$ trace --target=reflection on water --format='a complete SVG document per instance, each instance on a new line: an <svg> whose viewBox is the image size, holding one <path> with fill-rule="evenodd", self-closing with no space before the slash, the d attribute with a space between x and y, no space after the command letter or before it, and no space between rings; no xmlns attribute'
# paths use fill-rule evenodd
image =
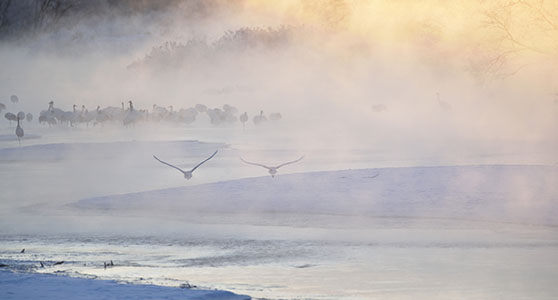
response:
<svg viewBox="0 0 558 300"><path fill-rule="evenodd" d="M93 235L1 236L0 257L2 262L27 267L39 272L60 272L72 276L82 276L128 282L177 286L186 282L202 287L223 289L269 299L519 299L551 299L558 291L556 280L558 273L558 235L555 228L492 223L461 222L448 220L369 220L369 224L340 229L318 227L258 226L244 227L232 224L220 225L225 232L239 230L239 234L222 235L207 233L205 238L196 233L204 225L182 224L183 232L157 236ZM115 267L104 268L104 262L115 262ZM65 261L63 265L53 266L55 261ZM47 266L41 269L38 261L42 261ZM18 252L26 247L24 254Z"/></svg>

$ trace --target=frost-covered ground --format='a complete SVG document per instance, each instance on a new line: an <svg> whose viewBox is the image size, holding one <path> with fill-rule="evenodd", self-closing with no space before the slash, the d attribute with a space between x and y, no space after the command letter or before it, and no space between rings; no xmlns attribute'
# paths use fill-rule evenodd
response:
<svg viewBox="0 0 558 300"><path fill-rule="evenodd" d="M249 299L248 296L235 295L231 293L220 291L194 290L190 289L171 288L151 285L126 285L111 281L90 280L81 278L72 278L47 274L35 275L23 273L12 273L5 271L0 271L0 284L2 287L0 294L4 300L12 299L16 300L29 299L78 299L82 300L91 299L185 299L197 300L202 299L227 300L234 300Z"/></svg>
<svg viewBox="0 0 558 300"><path fill-rule="evenodd" d="M72 281L70 293L92 293L102 299L112 289L133 293L145 288L159 298L182 299L189 290L175 288L186 282L204 289L216 289L271 299L550 299L557 295L558 261L558 169L552 164L553 154L533 151L527 146L494 147L486 146L453 153L450 146L443 157L430 153L428 148L388 150L378 147L341 148L310 147L279 130L270 138L271 129L207 128L158 127L154 129L139 125L135 128L29 128L28 133L36 135L19 146L16 140L0 139L0 186L3 196L0 205L0 262L19 272L51 273L70 277L1 273L2 299L12 297L12 292L29 292L25 284L36 287L48 285L41 297L61 298L65 292L52 286L66 287ZM188 182L178 172L155 161L152 154L187 168L215 150L220 154L196 171ZM273 180L264 169L242 164L238 156L271 164L293 159L304 154L305 160L281 169ZM130 286L101 281L91 284L72 277L101 279L134 284ZM104 263L113 260L114 266L105 268ZM1 134L10 135L7 128Z"/></svg>
<svg viewBox="0 0 558 300"><path fill-rule="evenodd" d="M530 166L467 166L388 168L304 173L284 175L276 178L265 177L251 178L193 186L85 199L69 205L73 208L87 211L92 210L121 215L132 214L194 215L199 214L251 214L264 215L269 214L354 216L363 217L455 218L469 220L525 223L537 225L558 225L558 208L555 202L558 189L556 185L557 171L556 167Z"/></svg>

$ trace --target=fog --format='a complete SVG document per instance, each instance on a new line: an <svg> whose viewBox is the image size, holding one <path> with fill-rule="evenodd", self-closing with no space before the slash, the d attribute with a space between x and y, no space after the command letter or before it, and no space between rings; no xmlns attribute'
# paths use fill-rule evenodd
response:
<svg viewBox="0 0 558 300"><path fill-rule="evenodd" d="M175 4L151 14L147 11L109 19L95 15L67 23L72 25L37 33L20 41L2 43L1 54L3 65L0 75L3 103L12 93L20 96L22 107L35 113L47 108L47 102L54 99L56 107L71 111L72 104L85 105L92 111L97 105L119 107L120 103L132 99L136 107L150 109L152 105L186 107L199 103L217 107L228 103L254 116L260 110L283 113L296 132L309 132L319 137L322 129L339 134L343 144L395 139L412 141L415 137L433 142L448 139L479 141L490 139L525 141L551 141L555 131L556 117L553 104L556 78L556 57L538 56L527 51L516 54L497 74L480 74L471 71L474 60L491 54L490 30L482 27L487 7L473 2L467 5L432 1L418 5L407 0L388 4L381 1L357 1L353 5L334 0L329 4L318 1L280 1L273 5L249 1L216 4L205 11L205 17L194 19L183 16L197 7ZM374 112L373 105L383 105L386 111ZM507 68L520 70L509 76ZM438 103L437 92L447 105Z"/></svg>
<svg viewBox="0 0 558 300"><path fill-rule="evenodd" d="M301 163L284 168L283 173L369 168L502 164L511 165L556 165L558 118L556 99L557 55L548 37L557 34L536 22L538 15L525 8L507 12L503 3L429 1L418 4L412 1L276 1L272 4L255 1L170 1L156 4L123 4L119 9L90 6L78 7L55 22L43 21L43 26L6 34L0 48L0 101L8 106L6 111L30 111L36 116L52 102L65 112L85 105L90 111L133 101L135 108L151 110L154 104L179 110L200 103L212 108L229 104L250 115L246 130L241 130L238 123L232 126L210 124L207 115L202 114L189 126L146 121L127 128L116 122L107 126L49 126L35 122L23 125L27 135L40 138L23 140L23 146L57 143L102 143L93 147L30 148L25 152L5 152L4 160L22 163L5 167L11 173L19 170L22 174L3 181L7 201L2 204L12 209L37 205L71 203L85 198L268 175L266 170L242 164L239 157L273 166L306 155ZM154 162L152 154L186 168L213 152L211 144L220 149L219 160L186 183L178 173ZM257 127L251 120L261 111L282 113L282 121ZM214 143L191 150L164 141L191 140ZM522 200L528 204L531 193L520 186L509 186L509 194L527 194ZM557 10L551 3L542 8L552 22ZM497 21L504 21L515 40L507 39ZM3 139L4 147L18 147L15 140ZM6 137L14 130L2 119ZM453 179L463 185L469 184L465 175ZM9 103L12 93L21 99L17 104ZM25 161L38 162L41 167L26 165ZM138 141L159 141L152 144L134 144ZM472 176L470 185L475 186L479 179Z"/></svg>
<svg viewBox="0 0 558 300"><path fill-rule="evenodd" d="M0 98L10 112L23 110L36 116L53 101L56 108L71 112L73 104L94 111L96 107L118 107L132 99L135 109L151 110L154 104L164 107L173 106L176 111L200 103L212 108L229 104L249 114L248 132L209 125L207 116L201 115L192 125L181 128L148 122L133 128L122 128L118 125L89 128L28 124L26 134L43 136L38 140L24 141L24 145L49 142L103 142L108 141L196 139L202 141L227 143L240 154L259 149L291 151L286 156L277 158L254 152L251 159L261 159L270 164L308 153L306 171L332 170L336 168L480 164L525 164L554 165L556 161L558 115L556 102L557 56L548 35L557 34L537 25L538 15L525 8L507 12L503 3L427 1L419 4L411 1L285 1L266 3L255 1L169 1L158 4L79 5L57 19L43 18L39 26L4 32L4 40L0 46ZM280 112L284 119L273 125L257 127L250 121L263 110L265 114ZM502 27L492 26L506 16L507 31L515 35L513 41L502 35ZM552 22L557 7L546 4L542 8ZM373 156L355 162L354 151L364 151ZM20 98L19 104L10 103L9 98L13 93ZM68 159L78 154L68 153Z"/></svg>
<svg viewBox="0 0 558 300"><path fill-rule="evenodd" d="M39 246L66 234L80 237L62 241L88 254L88 236L105 246L104 236L136 237L147 244L161 245L147 235L173 239L226 239L207 246L219 253L228 247L266 257L246 263L234 255L218 257L224 266L251 266L263 273L287 274L294 263L319 275L323 266L328 282L337 280L332 269L345 267L362 279L355 286L362 289L369 275L407 276L416 288L424 274L433 281L424 285L435 292L450 266L426 264L434 248L456 270L464 269L459 254L474 262L487 263L477 250L520 264L500 272L526 283L515 295L531 295L538 282L521 277L532 261L552 279L556 271L545 269L544 260L555 261L557 213L558 111L558 6L548 1L474 1L288 0L269 1L231 0L99 1L95 2L59 1L68 11L35 11L31 0L13 4L0 0L0 103L7 105L0 121L0 231L13 247L28 237ZM50 100L63 111L112 107L123 114L132 100L135 111L148 111L150 117L124 126L123 118L107 122L39 124L39 113L48 109ZM177 111L198 105L225 110L224 105L236 107L235 118L247 111L249 121L213 124L208 113L199 111L192 123L156 119L153 105ZM331 289L321 286L309 293L290 281L288 293L266 294L272 284L245 270L244 289L268 298L309 298ZM187 277L214 283L218 288L237 289L236 276L213 266L210 257L202 275L189 272ZM313 253L308 263L275 240L270 248L246 239L312 241L296 251ZM490 298L496 288L476 282L474 271L456 277L455 291L471 291L470 281ZM35 120L21 123L26 135L19 141L4 113L31 112ZM145 260L156 266L159 258L121 252L130 262L132 283L158 267L147 266L136 274L134 260ZM218 154L186 180L181 173L152 159L153 155L187 170L217 150ZM281 168L273 179L265 168L242 163L239 158L274 166L303 156L301 161ZM103 269L92 269L96 255L84 267L77 261L70 271L104 278ZM159 285L185 278L185 267L172 261L175 277L152 279ZM378 272L371 264L370 247L378 247L387 261ZM258 125L252 120L262 112L266 117L279 112L283 118ZM272 268L268 265L274 246L287 252ZM416 269L409 273L400 257L413 257L419 252ZM57 260L68 259L51 246L44 246ZM179 243L171 256L178 261L185 245ZM545 281L540 295L552 294L553 287ZM19 103L11 103L10 96L18 95ZM128 247L125 237L117 245ZM362 259L345 264L352 256Z"/></svg>

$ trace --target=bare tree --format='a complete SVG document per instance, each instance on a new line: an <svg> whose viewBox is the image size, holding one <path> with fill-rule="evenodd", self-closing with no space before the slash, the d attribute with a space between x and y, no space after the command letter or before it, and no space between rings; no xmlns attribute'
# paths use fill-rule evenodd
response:
<svg viewBox="0 0 558 300"><path fill-rule="evenodd" d="M47 27L58 23L62 17L66 15L75 5L77 1L71 0L35 0L35 30L41 30Z"/></svg>
<svg viewBox="0 0 558 300"><path fill-rule="evenodd" d="M543 55L554 56L558 55L558 6L556 3L546 4L544 0L510 0L502 5L486 13L488 27L500 35L502 41L503 47L519 51L529 51Z"/></svg>
<svg viewBox="0 0 558 300"><path fill-rule="evenodd" d="M548 60L552 63L558 63L558 2L541 0L506 0L493 6L485 12L485 20L484 27L487 31L489 38L484 46L475 53L475 57L471 61L471 69L479 75L497 77L503 77L511 75L521 70L523 66L518 58L526 54L537 56L541 59Z"/></svg>
<svg viewBox="0 0 558 300"><path fill-rule="evenodd" d="M11 4L11 0L0 0L0 29L4 28L5 27L9 24L8 17L8 10Z"/></svg>

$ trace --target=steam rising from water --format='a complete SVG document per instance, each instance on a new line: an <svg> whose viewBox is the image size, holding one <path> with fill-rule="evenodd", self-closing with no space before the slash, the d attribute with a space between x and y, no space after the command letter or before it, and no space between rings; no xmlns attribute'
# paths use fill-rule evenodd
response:
<svg viewBox="0 0 558 300"><path fill-rule="evenodd" d="M173 105L176 110L200 103L214 108L229 104L250 116L280 112L283 120L262 126L213 126L203 113L192 126L149 122L123 127L122 122L89 128L24 124L26 136L20 147L8 138L14 134L4 118L0 119L0 221L1 259L51 261L65 260L68 273L139 282L147 275L153 283L174 285L185 280L220 288L245 290L253 296L307 298L353 291L370 296L413 297L412 290L427 298L451 295L488 298L504 290L510 295L554 295L556 228L532 224L555 225L558 134L557 62L554 33L535 12L515 7L510 12L503 1L471 1L289 0L267 1L239 0L191 0L131 1L85 1L58 20L46 18L31 28L6 34L0 18L0 101L11 111L37 112L47 109L49 100L67 112L84 104L90 111L132 100L136 109ZM153 160L153 154L187 169L219 148L218 156L202 166L187 183L180 173ZM271 179L264 169L243 164L237 157L272 165L305 155L304 160L281 169L277 178ZM519 47L493 25L503 19L525 48ZM541 7L551 22L558 16L558 7L547 1ZM114 259L119 266L105 271L100 262ZM13 93L21 99L17 105L8 101ZM522 282L510 291L508 282ZM497 164L531 166L471 166ZM24 254L12 250L26 247Z"/></svg>
<svg viewBox="0 0 558 300"><path fill-rule="evenodd" d="M119 106L120 102L132 99L140 109L155 105L185 107L200 103L216 106L229 103L252 115L260 111L282 111L295 131L317 136L324 132L333 132L338 143L355 145L367 141L411 140L415 138L435 143L446 139L481 140L552 141L556 123L551 94L556 87L549 84L556 77L555 66L541 67L542 58L533 58L532 53L522 54L519 61L530 61L519 74L480 85L479 78L469 73L471 60L485 55L477 46L493 46L483 37L491 35L489 29L482 31L484 12L492 8L473 1L466 5L432 1L426 3L363 1L352 3L340 1L282 1L266 4L252 1L216 2L201 9L186 1L150 12L146 11L96 23L98 15L15 43L3 43L0 52L4 66L0 72L0 92L3 100L14 92L20 96L26 109L37 112L54 99L56 106L70 110L72 104L85 104L91 110L98 106ZM376 104L387 108L380 112L373 111Z"/></svg>
<svg viewBox="0 0 558 300"><path fill-rule="evenodd" d="M311 165L319 170L332 161L346 161L356 149L374 153L375 161L366 162L381 165L387 155L396 160L410 160L409 164L470 164L497 163L556 164L558 114L552 96L556 74L555 56L540 55L532 51L519 51L496 73L481 69L483 59L506 50L496 47L503 43L492 27L486 26L487 12L500 12L497 5L474 0L465 4L430 1L418 3L411 1L277 1L271 2L248 1L212 1L197 6L191 1L168 1L156 7L138 5L116 11L113 19L101 14L70 14L57 25L0 44L0 101L4 102L13 93L21 99L18 108L35 113L46 108L48 101L54 100L57 107L67 110L74 104L94 110L97 105L119 107L121 102L133 99L135 107L150 109L152 105L186 107L201 103L213 107L231 104L253 116L261 112L281 112L284 118L279 125L263 128L249 136L228 132L213 141L228 142L243 151L282 148L296 154L323 149L332 151ZM197 132L164 134L156 127L145 126L124 132L124 139L188 139L210 140L215 137ZM123 133L119 130L108 127L95 130L97 141ZM530 41L548 46L544 33L532 29ZM524 67L510 76L501 75L520 66ZM515 20L530 22L528 13ZM554 6L544 8L554 14Z"/></svg>

